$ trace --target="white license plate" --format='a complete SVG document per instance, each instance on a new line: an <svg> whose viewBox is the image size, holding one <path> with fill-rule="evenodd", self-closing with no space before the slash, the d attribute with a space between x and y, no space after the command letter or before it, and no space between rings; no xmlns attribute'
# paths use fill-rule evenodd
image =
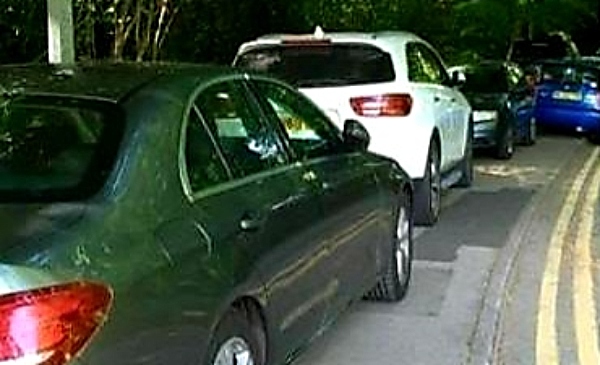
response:
<svg viewBox="0 0 600 365"><path fill-rule="evenodd" d="M552 95L554 99L564 100L575 101L580 101L582 98L582 94L578 92L558 91L554 91Z"/></svg>

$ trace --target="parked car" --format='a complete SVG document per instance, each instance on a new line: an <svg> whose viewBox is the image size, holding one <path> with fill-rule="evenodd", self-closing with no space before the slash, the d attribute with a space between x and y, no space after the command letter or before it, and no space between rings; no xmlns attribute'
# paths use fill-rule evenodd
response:
<svg viewBox="0 0 600 365"><path fill-rule="evenodd" d="M584 63L592 65L598 67L600 67L600 56L598 55L588 55L586 56L582 56L580 60Z"/></svg>
<svg viewBox="0 0 600 365"><path fill-rule="evenodd" d="M535 143L536 137L535 120L533 116L533 88L528 87L525 78L525 72L515 64L494 60L483 60L467 66L450 68L449 72L460 72L459 77L465 80L461 90L468 100L473 110L474 129L473 146L480 149L493 149L497 158L506 159L513 157L515 143L530 145Z"/></svg>
<svg viewBox="0 0 600 365"><path fill-rule="evenodd" d="M369 135L358 121L348 120L341 132L315 105L289 85L265 76L239 72L228 67L164 64L159 65L95 64L60 70L50 66L0 66L2 85L0 124L0 234L1 238L0 305L2 329L0 362L8 364L256 364L282 364L290 359L345 309L350 301L363 296L392 302L401 299L409 287L412 257L412 183L395 161L366 152Z"/></svg>
<svg viewBox="0 0 600 365"><path fill-rule="evenodd" d="M417 224L430 225L437 221L440 211L441 188L454 185L470 187L473 175L471 144L472 129L470 105L458 89L458 81L450 77L440 56L430 44L412 33L396 31L369 33L325 33L318 26L314 34L299 34L267 35L241 45L233 64L240 67L270 73L291 83L308 96L340 126L347 119L357 119L364 124L372 137L371 151L393 158L405 169L415 183L415 220Z"/></svg>
<svg viewBox="0 0 600 365"><path fill-rule="evenodd" d="M517 39L513 41L509 48L507 56L508 61L515 63L524 68L530 67L540 61L548 59L579 59L581 55L576 45L568 33L560 31L541 35L531 39Z"/></svg>
<svg viewBox="0 0 600 365"><path fill-rule="evenodd" d="M534 110L534 115L539 126L543 127L584 134L596 140L600 132L600 91L598 87L600 80L600 68L585 61L547 60L539 64L541 76L540 83L537 88Z"/></svg>

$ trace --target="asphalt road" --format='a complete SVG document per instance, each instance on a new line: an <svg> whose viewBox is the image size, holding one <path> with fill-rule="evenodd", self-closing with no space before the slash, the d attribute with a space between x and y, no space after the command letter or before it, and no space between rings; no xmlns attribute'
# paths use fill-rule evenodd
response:
<svg viewBox="0 0 600 365"><path fill-rule="evenodd" d="M475 184L469 189L448 191L444 197L444 206L440 221L434 228L416 230L414 279L408 295L403 302L395 304L358 302L334 325L313 343L296 363L302 365L375 364L379 365L420 364L450 365L467 364L535 364L540 339L535 335L540 309L540 288L547 273L546 252L554 235L555 225L575 177L594 148L583 139L558 136L542 136L534 147L520 147L510 161L501 161L482 155L477 156ZM568 364L573 363L572 339L558 356ZM572 338L572 332L555 336ZM559 309L566 305L559 300Z"/></svg>

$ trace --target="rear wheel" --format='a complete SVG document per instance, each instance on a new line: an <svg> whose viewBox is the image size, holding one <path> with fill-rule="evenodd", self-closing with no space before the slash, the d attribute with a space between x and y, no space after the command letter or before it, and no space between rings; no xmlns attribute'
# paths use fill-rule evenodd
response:
<svg viewBox="0 0 600 365"><path fill-rule="evenodd" d="M412 200L409 192L405 192L400 205L398 209L396 229L391 240L392 249L384 275L377 284L366 296L367 298L382 301L398 301L404 298L409 288L412 270L413 250L413 241Z"/></svg>
<svg viewBox="0 0 600 365"><path fill-rule="evenodd" d="M427 164L424 179L415 182L415 204L415 223L419 225L424 225L428 226L432 225L438 220L441 208L441 189L442 191L441 181L440 160L439 147L436 141L432 140L428 153Z"/></svg>
<svg viewBox="0 0 600 365"><path fill-rule="evenodd" d="M263 342L259 338L257 334L257 329L252 327L250 320L243 310L234 307L223 319L219 324L209 348L209 357L206 363L210 365L265 365Z"/></svg>

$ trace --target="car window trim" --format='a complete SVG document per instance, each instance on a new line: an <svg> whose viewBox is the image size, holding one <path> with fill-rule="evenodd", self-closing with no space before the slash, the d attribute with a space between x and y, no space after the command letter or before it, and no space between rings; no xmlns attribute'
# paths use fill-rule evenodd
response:
<svg viewBox="0 0 600 365"><path fill-rule="evenodd" d="M274 125L277 132L284 143L292 163L300 161L311 161L315 159L331 157L333 155L312 157L307 160L302 160L301 158L294 150L291 146L291 141L288 136L277 116L271 109L266 100L261 97L255 82L265 82L272 83L288 90L295 92L294 88L284 83L269 78L252 75L246 75L246 79L248 87L253 94L253 97L257 100L257 104L262 108L264 113L270 124ZM341 131L330 121L334 128L335 132L334 134L338 141L337 141L340 146L344 145ZM300 97L306 101L313 103L310 99L303 94L300 93ZM340 155L349 152L341 148L335 155ZM329 119L325 114L321 112L324 118Z"/></svg>
<svg viewBox="0 0 600 365"><path fill-rule="evenodd" d="M288 162L293 163L299 160L299 158L291 146L291 143L286 133L276 115L271 110L265 99L259 96L259 92L257 86L255 85L255 81L260 81L273 82L271 79L264 78L247 75L244 79L246 87L257 105L261 110L261 112L265 119L274 129L282 146L288 155ZM274 82L278 84L280 83Z"/></svg>
<svg viewBox="0 0 600 365"><path fill-rule="evenodd" d="M259 181L272 176L286 173L293 169L305 169L304 163L300 162L295 162L293 163L288 163L284 165L258 172L239 178L233 178L229 181L214 185L197 191L188 196L188 199L192 204L204 198L220 194L228 190L233 189Z"/></svg>
<svg viewBox="0 0 600 365"><path fill-rule="evenodd" d="M258 114L260 123L265 127L273 132L273 136L276 140L276 143L283 153L286 160L286 164L292 163L294 161L293 157L293 153L286 136L280 125L274 121L267 111L268 110L260 97L257 96L258 91L251 83L248 75L244 73L244 77L241 78L241 83L249 103L251 104Z"/></svg>
<svg viewBox="0 0 600 365"><path fill-rule="evenodd" d="M186 162L186 156L187 130L189 123L189 117L192 112L197 113L199 119L202 123L202 126L208 135L214 148L217 152L222 166L227 173L228 181L214 185L218 186L226 183L234 179L231 168L224 157L220 147L216 142L203 116L199 111L196 105L196 101L201 92L211 86L231 79L231 77L223 77L204 84L199 85L189 98L185 111L185 116L180 127L178 159L178 165L180 181L185 196L191 201L193 196L199 191L213 188L214 186L209 187L195 191L192 189Z"/></svg>

